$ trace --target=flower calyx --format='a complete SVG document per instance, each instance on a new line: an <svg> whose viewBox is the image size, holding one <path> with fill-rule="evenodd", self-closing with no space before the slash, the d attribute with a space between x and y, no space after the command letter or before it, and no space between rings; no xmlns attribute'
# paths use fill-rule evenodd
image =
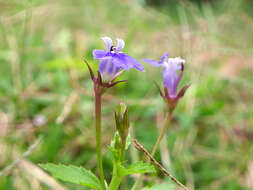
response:
<svg viewBox="0 0 253 190"><path fill-rule="evenodd" d="M170 115L172 113L177 105L179 100L183 97L186 91L190 86L192 84L185 85L179 92L176 96L171 97L169 94L167 87L164 87L164 91L162 91L159 85L155 82L154 81L155 85L159 91L160 95L166 103L168 107Z"/></svg>
<svg viewBox="0 0 253 190"><path fill-rule="evenodd" d="M98 71L97 77L95 77L94 73L91 68L87 61L84 58L84 61L86 64L88 68L90 76L94 84L94 86L95 90L99 90L102 94L107 88L110 88L122 82L127 82L127 80L114 81L126 70L122 70L116 73L111 80L107 82L103 82L101 75L102 74Z"/></svg>

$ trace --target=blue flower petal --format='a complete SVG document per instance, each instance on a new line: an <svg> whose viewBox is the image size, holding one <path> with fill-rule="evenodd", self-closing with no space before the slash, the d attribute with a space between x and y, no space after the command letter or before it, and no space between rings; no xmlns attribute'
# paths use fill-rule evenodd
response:
<svg viewBox="0 0 253 190"><path fill-rule="evenodd" d="M175 98L177 95L177 90L179 82L177 74L175 71L164 68L162 73L164 86L168 89L169 96L172 98Z"/></svg>
<svg viewBox="0 0 253 190"><path fill-rule="evenodd" d="M99 72L101 73L103 81L110 81L113 77L119 70L120 68L115 65L112 61L112 59L102 59L100 62L99 68Z"/></svg>
<svg viewBox="0 0 253 190"><path fill-rule="evenodd" d="M154 60L144 59L142 60L144 61L149 64L150 64L155 67L163 66L161 65L163 64L159 62Z"/></svg>
<svg viewBox="0 0 253 190"><path fill-rule="evenodd" d="M99 66L99 72L101 73L105 72L106 68L106 64L107 65L109 60L101 60Z"/></svg>
<svg viewBox="0 0 253 190"><path fill-rule="evenodd" d="M144 71L144 68L141 63L137 60L131 57L126 54L122 53L118 53L117 56L119 60L123 63L124 63L126 68L125 69L127 70L131 68L136 68L137 70Z"/></svg>
<svg viewBox="0 0 253 190"><path fill-rule="evenodd" d="M145 62L150 64L155 67L158 67L163 65L166 59L168 59L169 54L168 53L168 52L164 54L160 59L160 61L158 61L147 59L143 59L144 62L145 60Z"/></svg>
<svg viewBox="0 0 253 190"><path fill-rule="evenodd" d="M127 64L127 62L123 59L122 58L122 57L117 54L115 54L112 58L112 62L113 64L121 69L129 70L131 67L131 65Z"/></svg>
<svg viewBox="0 0 253 190"><path fill-rule="evenodd" d="M94 59L101 59L106 56L107 52L108 51L102 50L93 50L93 55Z"/></svg>
<svg viewBox="0 0 253 190"><path fill-rule="evenodd" d="M163 64L166 59L168 59L169 53L167 51L160 59L159 63L162 64Z"/></svg>

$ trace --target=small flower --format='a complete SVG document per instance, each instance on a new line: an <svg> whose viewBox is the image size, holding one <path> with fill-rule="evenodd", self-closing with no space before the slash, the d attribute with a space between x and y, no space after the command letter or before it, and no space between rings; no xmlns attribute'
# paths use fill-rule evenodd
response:
<svg viewBox="0 0 253 190"><path fill-rule="evenodd" d="M106 47L106 50L93 50L93 55L94 59L99 60L100 60L99 71L101 73L103 81L110 81L117 72L121 69L128 70L132 68L135 68L141 71L145 71L142 65L135 59L120 51L125 47L125 42L121 39L117 39L117 46L112 45L112 39L108 37L102 37L102 39L105 43Z"/></svg>
<svg viewBox="0 0 253 190"><path fill-rule="evenodd" d="M160 59L160 61L151 60L147 59L144 59L144 61L150 64L155 67L163 67L162 75L164 87L164 95L159 88L161 96L164 98L169 105L171 111L173 111L176 105L177 105L178 99L182 97L189 86L190 85L185 86L181 89L179 93L178 92L178 86L183 74L184 68L185 60L179 57L173 58L168 58L168 53L165 53Z"/></svg>

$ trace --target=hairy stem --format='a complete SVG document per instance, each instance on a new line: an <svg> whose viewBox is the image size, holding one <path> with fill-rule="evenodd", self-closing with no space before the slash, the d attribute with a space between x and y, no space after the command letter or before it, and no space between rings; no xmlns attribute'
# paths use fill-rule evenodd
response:
<svg viewBox="0 0 253 190"><path fill-rule="evenodd" d="M104 190L106 189L104 179L103 167L102 158L101 140L101 98L102 94L98 91L100 90L95 89L95 111L96 129L96 142L97 160L98 168L99 172L100 182Z"/></svg>

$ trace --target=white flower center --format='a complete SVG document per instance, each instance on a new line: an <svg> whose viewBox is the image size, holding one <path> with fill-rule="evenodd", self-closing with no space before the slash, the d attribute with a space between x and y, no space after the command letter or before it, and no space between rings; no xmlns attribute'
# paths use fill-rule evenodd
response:
<svg viewBox="0 0 253 190"><path fill-rule="evenodd" d="M168 58L168 60L166 61L164 61L164 68L167 70L173 70L177 71L178 70L182 70L183 68L184 63L185 65L185 60L179 57L175 57L177 58Z"/></svg>

